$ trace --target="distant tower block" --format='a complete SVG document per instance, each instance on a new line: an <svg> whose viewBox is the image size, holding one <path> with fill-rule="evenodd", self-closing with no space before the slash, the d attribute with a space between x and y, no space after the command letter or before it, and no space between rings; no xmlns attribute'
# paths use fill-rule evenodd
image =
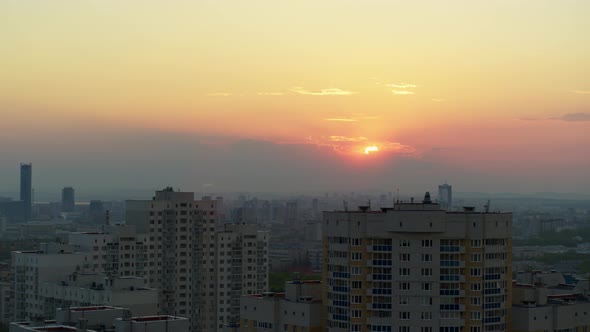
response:
<svg viewBox="0 0 590 332"><path fill-rule="evenodd" d="M64 187L62 190L62 212L74 212L75 208L75 193L74 188L70 187Z"/></svg>
<svg viewBox="0 0 590 332"><path fill-rule="evenodd" d="M33 199L32 186L32 164L28 164L20 163L20 199L24 205L24 219L28 221L31 219L32 211L32 203Z"/></svg>
<svg viewBox="0 0 590 332"><path fill-rule="evenodd" d="M452 186L446 183L442 185L439 185L438 190L438 202L441 206L442 209L448 210L452 208Z"/></svg>

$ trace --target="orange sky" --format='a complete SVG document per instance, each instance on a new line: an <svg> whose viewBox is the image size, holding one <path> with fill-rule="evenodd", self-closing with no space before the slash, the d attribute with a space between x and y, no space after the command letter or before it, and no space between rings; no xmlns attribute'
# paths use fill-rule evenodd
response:
<svg viewBox="0 0 590 332"><path fill-rule="evenodd" d="M222 138L229 140L252 139L288 146L300 144L315 146L341 160L373 158L371 164L397 156L500 176L505 171L538 175L540 179L565 170L578 177L590 164L590 45L587 34L590 29L590 2L569 0L559 1L371 1L334 0L286 2L278 1L179 1L172 4L156 1L51 1L7 0L0 2L0 39L3 45L0 55L0 129L3 136L0 151L11 152L17 139L35 141L41 138L87 140L98 132L116 134L128 129ZM380 151L369 155L362 153L367 145L379 146ZM568 185L563 190L586 190ZM28 138L19 138L25 130Z"/></svg>

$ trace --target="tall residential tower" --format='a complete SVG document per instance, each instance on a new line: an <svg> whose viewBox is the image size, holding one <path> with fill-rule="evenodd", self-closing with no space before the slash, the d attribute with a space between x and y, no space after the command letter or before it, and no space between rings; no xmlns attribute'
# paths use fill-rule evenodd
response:
<svg viewBox="0 0 590 332"><path fill-rule="evenodd" d="M512 217L511 213L497 213L477 212L469 206L461 212L449 212L442 210L440 204L432 203L428 193L422 203L398 203L392 208L384 208L379 211L371 211L369 207L361 207L356 211L324 212L323 225L324 262L323 275L324 324L327 331L434 332L458 332L511 331L511 237Z"/></svg>

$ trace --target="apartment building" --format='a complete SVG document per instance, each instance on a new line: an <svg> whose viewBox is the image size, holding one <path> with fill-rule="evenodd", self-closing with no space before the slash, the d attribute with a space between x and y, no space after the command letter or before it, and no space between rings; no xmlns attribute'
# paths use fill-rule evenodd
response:
<svg viewBox="0 0 590 332"><path fill-rule="evenodd" d="M220 331L228 324L239 318L239 299L242 294L252 293L267 289L268 283L268 233L257 231L255 225L227 225L223 231L216 231L216 225L219 199L195 200L193 192L176 192L170 187L156 193L152 200L139 200L127 201L126 224L135 227L138 233L147 233L147 262L145 275L150 286L160 290L160 313L189 318L190 331Z"/></svg>
<svg viewBox="0 0 590 332"><path fill-rule="evenodd" d="M554 332L578 332L590 330L590 300L588 296L589 285L588 280L579 280L574 284L568 284L561 273L554 271L549 272L531 271L529 272L519 272L513 286L512 309L513 322L511 331L518 332L549 331ZM521 283L520 281L532 281L532 283Z"/></svg>
<svg viewBox="0 0 590 332"><path fill-rule="evenodd" d="M91 257L92 261L89 267L90 271L102 273L114 276L126 276L147 277L145 274L147 255L147 234L138 234L133 226L121 225L103 225L101 231L95 232L73 232L68 234L68 243L80 251L92 253Z"/></svg>
<svg viewBox="0 0 590 332"><path fill-rule="evenodd" d="M267 292L259 294L248 295L244 295L241 300L241 320L239 326L241 332L317 332L322 331L322 307L321 294L322 286L321 281L304 281L295 280L286 283L285 293L277 293Z"/></svg>
<svg viewBox="0 0 590 332"><path fill-rule="evenodd" d="M52 243L42 244L40 250L30 251L12 251L12 277L11 286L13 293L12 304L13 302L13 321L19 321L32 320L44 316L44 304L40 296L40 284L44 282L49 283L57 283L67 279L67 276L74 271L79 270L84 270L90 266L90 260L89 255L77 252L71 246L62 244Z"/></svg>
<svg viewBox="0 0 590 332"><path fill-rule="evenodd" d="M226 224L224 231L216 233L217 279L218 319L224 326L233 325L240 320L240 299L243 294L256 294L268 290L269 257L268 259L269 232L258 230L256 225L250 224Z"/></svg>
<svg viewBox="0 0 590 332"><path fill-rule="evenodd" d="M423 332L454 332L511 331L511 237L512 217L511 213L479 212L469 206L460 212L443 211L439 204L433 203L428 192L421 203L398 202L392 207L373 211L366 205L355 211L343 211L323 212L323 239L324 253L323 278L324 325L327 331Z"/></svg>
<svg viewBox="0 0 590 332"><path fill-rule="evenodd" d="M157 191L151 200L132 200L126 202L126 224L134 226L139 233L148 233L147 259L148 263L146 277L150 286L159 289L160 309L161 314L188 317L191 331L215 331L218 327L216 293L216 259L215 242L216 200L195 200L193 192L176 192L169 187L161 191Z"/></svg>
<svg viewBox="0 0 590 332"><path fill-rule="evenodd" d="M58 282L44 282L39 284L39 302L43 304L43 318L54 317L57 309L62 308L109 305L114 306L124 307L130 310L132 314L137 316L154 315L158 314L158 293L156 289L146 287L144 278L137 277L123 277L107 276L103 274L74 272L65 279Z"/></svg>

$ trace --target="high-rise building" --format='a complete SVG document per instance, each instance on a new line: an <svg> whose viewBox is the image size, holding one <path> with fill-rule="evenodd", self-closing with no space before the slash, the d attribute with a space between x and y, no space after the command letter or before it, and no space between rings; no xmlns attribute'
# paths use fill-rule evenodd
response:
<svg viewBox="0 0 590 332"><path fill-rule="evenodd" d="M428 193L422 203L397 203L394 207L372 212L368 206L362 206L356 211L343 211L325 212L323 220L323 241L324 251L323 280L324 323L327 331L443 332L459 332L510 331L512 279L511 262L511 238L512 214L506 213L477 212L469 206L460 212L449 212L442 210L440 204L432 203Z"/></svg>
<svg viewBox="0 0 590 332"><path fill-rule="evenodd" d="M156 193L152 200L139 200L127 201L126 224L135 226L138 232L145 232L148 238L146 276L150 286L160 290L160 313L189 318L191 331L222 331L226 325L239 319L239 301L242 294L250 294L268 289L268 233L257 230L256 225L227 225L223 231L216 231L217 207L218 199L195 200L193 192L176 192L170 187Z"/></svg>
<svg viewBox="0 0 590 332"><path fill-rule="evenodd" d="M24 208L23 207L24 219L27 221L31 219L32 213L32 164L28 164L20 163L20 200L23 202Z"/></svg>
<svg viewBox="0 0 590 332"><path fill-rule="evenodd" d="M74 212L75 208L75 193L74 188L70 187L64 187L62 190L62 212Z"/></svg>
<svg viewBox="0 0 590 332"><path fill-rule="evenodd" d="M150 286L158 289L160 293L160 313L189 318L191 331L214 331L218 328L217 315L217 305L215 293L217 283L215 267L215 244L216 200L207 201L195 200L193 192L176 192L169 187L161 191L157 191L152 200L127 200L126 223L135 226L138 232L146 232L149 236L149 246L147 250L149 266L147 278Z"/></svg>
<svg viewBox="0 0 590 332"><path fill-rule="evenodd" d="M216 255L217 259L216 266L218 283L217 288L217 320L225 326L234 325L240 321L240 298L245 294L260 294L268 289L268 283L269 261L268 256L269 232L258 230L255 224L225 224L225 230L216 234Z"/></svg>
<svg viewBox="0 0 590 332"><path fill-rule="evenodd" d="M450 210L452 207L452 186L445 183L446 184L440 185L438 187L438 202L444 210Z"/></svg>

